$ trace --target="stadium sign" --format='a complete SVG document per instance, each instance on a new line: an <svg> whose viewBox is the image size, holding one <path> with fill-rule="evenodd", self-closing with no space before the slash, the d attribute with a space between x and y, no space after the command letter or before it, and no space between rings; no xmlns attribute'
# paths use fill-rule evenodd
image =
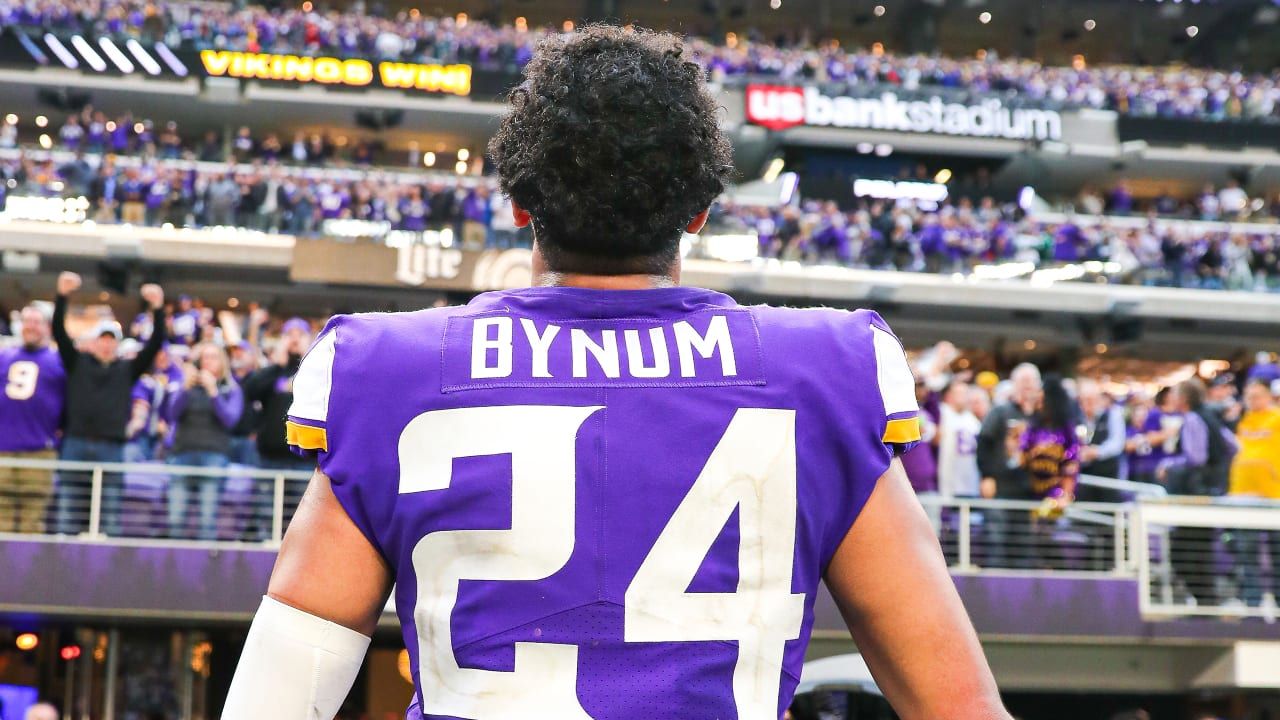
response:
<svg viewBox="0 0 1280 720"><path fill-rule="evenodd" d="M998 98L986 99L975 105L948 102L938 95L925 100L903 100L891 91L872 97L827 96L813 86L803 88L749 84L747 88L747 117L749 122L774 130L782 130L797 126L852 128L973 137L1030 140L1060 140L1062 135L1062 117L1057 111L1006 107Z"/></svg>
<svg viewBox="0 0 1280 720"><path fill-rule="evenodd" d="M531 252L527 249L493 250L470 250L432 240L442 240L439 233L424 234L423 242L392 247L378 242L323 239L299 240L294 248L290 274L293 281L373 287L407 287L443 290L480 291L528 287L532 277Z"/></svg>
<svg viewBox="0 0 1280 720"><path fill-rule="evenodd" d="M362 59L342 59L330 57L313 57L279 54L204 50L199 57L208 76L275 81L365 87L377 81L382 88L416 90L465 96L471 93L472 67L461 64L452 65L382 62L375 67L372 62Z"/></svg>

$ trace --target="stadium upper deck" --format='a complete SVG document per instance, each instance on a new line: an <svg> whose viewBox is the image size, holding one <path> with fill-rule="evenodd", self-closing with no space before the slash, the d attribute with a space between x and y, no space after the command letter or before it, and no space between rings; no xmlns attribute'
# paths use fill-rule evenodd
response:
<svg viewBox="0 0 1280 720"><path fill-rule="evenodd" d="M1161 67L1124 64L1088 65L1084 54L1075 55L1071 65L1055 65L1028 59L1005 58L983 49L968 57L892 53L880 41L856 48L831 39L811 43L812 34L769 42L758 31L726 32L709 39L690 34L691 50L715 81L762 77L788 81L893 86L908 90L945 88L974 93L1017 95L1021 103L1057 108L1098 108L1140 117L1279 120L1280 73L1194 68L1178 64ZM466 16L434 17L408 9L383 17L359 12L317 11L308 2L297 8L234 7L228 4L176 2L145 3L122 0L81 0L74 2L3 0L0 4L0 26L158 41L191 49L356 57L415 62L465 63L479 68L513 72L526 63L536 42L547 34L573 28L567 19L561 27L535 27L524 16L505 24L492 24ZM1190 24L1185 31L1199 35L1199 27Z"/></svg>

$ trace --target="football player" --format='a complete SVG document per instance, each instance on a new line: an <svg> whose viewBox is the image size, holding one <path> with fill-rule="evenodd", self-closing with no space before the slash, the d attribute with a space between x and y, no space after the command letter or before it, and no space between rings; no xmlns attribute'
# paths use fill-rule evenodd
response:
<svg viewBox="0 0 1280 720"><path fill-rule="evenodd" d="M1008 717L929 525L895 457L919 440L914 389L902 346L875 313L745 307L716 292L679 286L681 233L700 230L730 171L730 153L701 70L670 35L598 26L542 43L489 150L520 226L533 225L535 288L483 294L464 307L333 318L313 346L296 377L289 429L292 445L315 454L319 468L288 533L229 693L223 718L333 717L357 674L392 585L417 688L408 718L636 720L664 717L776 720L786 712L799 678L820 581L825 579L882 690L905 720L1004 720Z"/></svg>

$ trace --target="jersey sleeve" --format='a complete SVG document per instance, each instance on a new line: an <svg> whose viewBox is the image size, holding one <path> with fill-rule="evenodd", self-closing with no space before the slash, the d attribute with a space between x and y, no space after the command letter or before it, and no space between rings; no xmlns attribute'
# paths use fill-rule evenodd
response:
<svg viewBox="0 0 1280 720"><path fill-rule="evenodd" d="M916 446L921 440L920 413L916 398L914 376L907 361L902 344L879 315L872 313L870 323L876 368L877 385L883 408L883 429L880 440L895 456L899 456Z"/></svg>
<svg viewBox="0 0 1280 720"><path fill-rule="evenodd" d="M315 458L322 468L330 450L329 426L329 412L334 380L339 320L335 319L330 321L303 359L293 383L293 401L288 413L286 424L287 441L292 451L301 456Z"/></svg>

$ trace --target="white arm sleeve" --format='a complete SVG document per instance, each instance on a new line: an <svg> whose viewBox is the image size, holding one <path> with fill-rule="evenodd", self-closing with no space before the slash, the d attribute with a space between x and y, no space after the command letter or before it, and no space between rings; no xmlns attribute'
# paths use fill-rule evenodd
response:
<svg viewBox="0 0 1280 720"><path fill-rule="evenodd" d="M250 629L223 711L222 720L332 720L349 692L362 665L371 640L362 634L281 603L265 596Z"/></svg>

